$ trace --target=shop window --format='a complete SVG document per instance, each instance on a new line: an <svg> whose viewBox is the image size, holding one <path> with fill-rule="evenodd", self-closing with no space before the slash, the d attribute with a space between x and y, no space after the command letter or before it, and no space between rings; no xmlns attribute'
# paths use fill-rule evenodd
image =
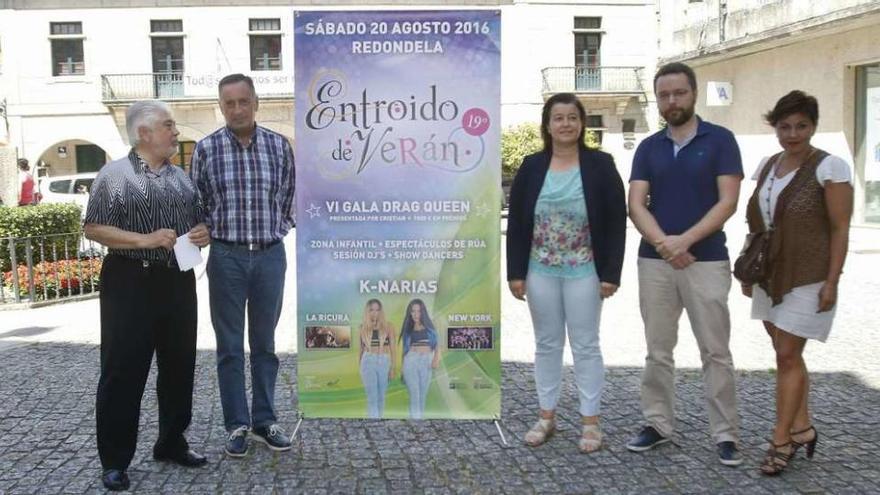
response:
<svg viewBox="0 0 880 495"><path fill-rule="evenodd" d="M857 212L861 218L857 216L855 221L859 223L880 224L880 64L856 67L856 141L855 154L856 198Z"/></svg>

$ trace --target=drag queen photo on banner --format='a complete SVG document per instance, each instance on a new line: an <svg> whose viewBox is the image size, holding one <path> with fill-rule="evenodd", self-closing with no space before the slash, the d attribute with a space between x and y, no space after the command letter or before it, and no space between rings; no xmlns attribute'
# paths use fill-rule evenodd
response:
<svg viewBox="0 0 880 495"><path fill-rule="evenodd" d="M360 327L360 372L367 399L367 414L369 418L381 418L383 415L388 384L394 375L394 366L396 354L396 347L394 329L386 320L382 303L376 299L370 299L365 305L363 317Z"/></svg>
<svg viewBox="0 0 880 495"><path fill-rule="evenodd" d="M437 333L422 299L413 299L407 306L406 312L399 339L403 341L403 354L402 375L409 394L409 410L411 419L422 419L425 407L433 369L438 367L440 358Z"/></svg>

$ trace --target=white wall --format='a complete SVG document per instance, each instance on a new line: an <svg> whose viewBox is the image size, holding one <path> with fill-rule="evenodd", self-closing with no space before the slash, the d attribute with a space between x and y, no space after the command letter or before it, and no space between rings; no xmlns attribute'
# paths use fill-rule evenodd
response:
<svg viewBox="0 0 880 495"><path fill-rule="evenodd" d="M541 69L548 67L569 67L574 65L574 17L602 17L603 36L601 50L601 64L605 66L644 66L648 74L653 74L656 61L656 29L653 2L633 2L621 1L619 5L608 5L615 2L585 2L581 3L549 2L518 2L502 8L502 119L505 126L527 121L540 121L540 111L543 103Z"/></svg>
<svg viewBox="0 0 880 495"><path fill-rule="evenodd" d="M18 147L22 155L35 162L48 146L70 139L82 139L99 145L114 158L125 152L127 145L109 109L102 102L101 74L144 74L152 72L150 20L179 19L183 22L186 96L212 101L216 94L216 84L221 76L235 71L253 75L260 95L293 93L293 7L232 7L134 8L110 8L3 11L0 20L3 61L0 88L10 104L10 145ZM654 2L649 0L521 2L495 7L502 11L502 126L538 120L543 102L541 68L574 65L574 16L600 16L603 20L602 64L608 66L645 66L648 79L654 70L656 55ZM85 75L52 78L49 22L82 21L84 40ZM282 71L250 72L248 18L281 18L282 42ZM182 128L192 127L191 138L197 139L211 128L210 115L203 107L192 111L186 103L174 105ZM263 107L272 127L292 136L292 119L288 125L280 120L292 116L292 106L289 102ZM347 9L352 7L315 5L307 9ZM214 111L215 126L222 124L222 117ZM396 6L411 9L436 7Z"/></svg>

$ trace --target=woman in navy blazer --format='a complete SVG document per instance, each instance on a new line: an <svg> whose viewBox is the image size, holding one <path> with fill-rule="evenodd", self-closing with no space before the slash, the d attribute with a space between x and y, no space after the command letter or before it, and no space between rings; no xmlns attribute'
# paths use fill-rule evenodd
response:
<svg viewBox="0 0 880 495"><path fill-rule="evenodd" d="M536 340L535 379L540 409L540 418L525 436L526 443L535 447L543 443L556 431L555 410L560 390L563 350L567 331L572 349L582 420L579 450L588 453L601 449L602 435L599 425L599 406L604 379L604 366L599 345L599 323L602 300L614 294L619 286L625 246L626 207L623 183L610 154L586 148L584 143L586 111L574 94L564 93L552 96L543 106L541 131L545 149L525 158L511 188L507 236L507 271L510 290L517 299L528 299Z"/></svg>

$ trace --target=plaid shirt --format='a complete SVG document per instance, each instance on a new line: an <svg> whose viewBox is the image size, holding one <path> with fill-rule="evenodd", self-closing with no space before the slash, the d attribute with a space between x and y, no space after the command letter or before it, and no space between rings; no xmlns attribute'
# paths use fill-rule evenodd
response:
<svg viewBox="0 0 880 495"><path fill-rule="evenodd" d="M282 239L294 224L295 167L292 148L284 136L258 125L248 147L243 147L230 130L225 126L198 142L193 152L190 172L192 180L199 192L205 211L204 221L211 231L212 238L238 243L271 242Z"/></svg>

